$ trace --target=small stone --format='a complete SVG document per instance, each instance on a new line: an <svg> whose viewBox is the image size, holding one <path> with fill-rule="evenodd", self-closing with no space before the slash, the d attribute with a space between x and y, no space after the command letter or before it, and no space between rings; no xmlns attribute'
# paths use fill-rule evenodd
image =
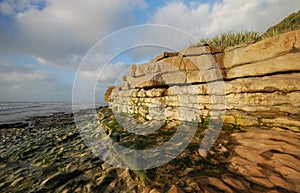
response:
<svg viewBox="0 0 300 193"><path fill-rule="evenodd" d="M270 188L274 186L270 181L265 178L257 177L249 177L252 181L254 183L258 184L267 188Z"/></svg>
<svg viewBox="0 0 300 193"><path fill-rule="evenodd" d="M159 193L161 192L156 189L153 189L148 193Z"/></svg>
<svg viewBox="0 0 300 193"><path fill-rule="evenodd" d="M184 191L187 192L192 192L193 190L193 188L191 187L188 187L184 188Z"/></svg>
<svg viewBox="0 0 300 193"><path fill-rule="evenodd" d="M290 189L290 190L294 188L286 181L282 178L275 175L272 175L268 177L268 180L275 185L279 187L282 187L286 189Z"/></svg>
<svg viewBox="0 0 300 193"><path fill-rule="evenodd" d="M222 154L224 154L228 152L228 149L222 145L220 149L219 148L219 153Z"/></svg>
<svg viewBox="0 0 300 193"><path fill-rule="evenodd" d="M180 188L175 185L172 185L170 189L169 189L167 193L184 193Z"/></svg>
<svg viewBox="0 0 300 193"><path fill-rule="evenodd" d="M192 168L187 168L182 172L181 176L187 175L189 173L195 170Z"/></svg>
<svg viewBox="0 0 300 193"><path fill-rule="evenodd" d="M190 187L195 191L200 192L201 190L196 182L192 182L187 185Z"/></svg>
<svg viewBox="0 0 300 193"><path fill-rule="evenodd" d="M63 193L67 193L71 192L67 189L66 189L61 192Z"/></svg>
<svg viewBox="0 0 300 193"><path fill-rule="evenodd" d="M300 181L299 180L300 172L298 172L291 168L286 166L282 166L275 168L283 177L285 179L288 181L293 182L296 184L296 183Z"/></svg>
<svg viewBox="0 0 300 193"><path fill-rule="evenodd" d="M218 165L219 163L217 160L212 158L210 161L210 163L214 165Z"/></svg>
<svg viewBox="0 0 300 193"><path fill-rule="evenodd" d="M281 191L275 190L271 190L267 192L265 193L281 193Z"/></svg>
<svg viewBox="0 0 300 193"><path fill-rule="evenodd" d="M216 187L221 190L225 192L232 193L233 193L233 190L222 182L222 181L216 178L209 177L208 180L209 180L209 184L211 184L211 185Z"/></svg>
<svg viewBox="0 0 300 193"><path fill-rule="evenodd" d="M212 149L208 151L209 155L215 156L214 155L216 154L214 150L213 151Z"/></svg>
<svg viewBox="0 0 300 193"><path fill-rule="evenodd" d="M196 154L200 156L204 159L208 158L207 157L207 151L206 151L202 149L198 149L197 151L196 149Z"/></svg>
<svg viewBox="0 0 300 193"><path fill-rule="evenodd" d="M179 187L184 187L185 186L185 182L183 181L179 181L175 183L177 184L175 185L181 186Z"/></svg>
<svg viewBox="0 0 300 193"><path fill-rule="evenodd" d="M229 177L224 177L223 181L227 184L234 188L238 190L244 190L246 188L241 181L235 179L228 176Z"/></svg>
<svg viewBox="0 0 300 193"><path fill-rule="evenodd" d="M11 186L16 186L21 183L22 183L22 182L24 179L24 177L21 177L13 181L13 183L11 183Z"/></svg>

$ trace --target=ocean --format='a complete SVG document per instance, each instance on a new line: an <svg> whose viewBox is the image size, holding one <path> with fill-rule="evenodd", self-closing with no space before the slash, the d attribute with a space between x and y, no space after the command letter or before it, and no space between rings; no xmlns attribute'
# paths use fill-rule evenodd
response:
<svg viewBox="0 0 300 193"><path fill-rule="evenodd" d="M63 112L66 113L71 113L72 111L72 103L60 102L0 102L0 124L7 124L11 123L22 122L31 117L38 116L45 116L50 115L53 113ZM81 104L74 104L76 109L78 109L93 108L94 106L98 107L98 105L83 103Z"/></svg>

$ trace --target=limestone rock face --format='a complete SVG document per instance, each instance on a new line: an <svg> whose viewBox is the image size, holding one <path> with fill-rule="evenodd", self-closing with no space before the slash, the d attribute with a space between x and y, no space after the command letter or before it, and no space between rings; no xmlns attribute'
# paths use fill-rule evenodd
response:
<svg viewBox="0 0 300 193"><path fill-rule="evenodd" d="M290 53L297 53L300 46L300 39L299 41L300 35L299 30L297 30L273 37L263 41L253 44L246 46L240 47L238 46L225 49L226 54L224 60L224 68L231 68L235 66L243 66L261 61L264 61L286 55ZM295 66L298 64L294 64ZM267 66L264 67L268 68Z"/></svg>
<svg viewBox="0 0 300 193"><path fill-rule="evenodd" d="M234 124L244 127L277 127L300 133L300 30L287 33L252 44L242 45L221 50L198 44L192 45L177 53L165 53L153 59L148 63L140 65L131 65L129 75L123 79L123 84L113 87L109 87L105 97L114 110L134 114L138 114L147 119L168 120L178 119L183 120L196 120L209 115L212 119L222 115L226 124Z"/></svg>
<svg viewBox="0 0 300 193"><path fill-rule="evenodd" d="M186 180L187 187L182 190L189 192L196 190L200 192L198 185L202 183L201 189L205 192L242 192L300 192L299 148L300 134L300 30L284 34L252 44L245 44L221 50L198 44L192 45L176 53L163 53L145 64L130 66L129 75L123 79L123 83L114 87L109 87L105 96L114 112L123 112L128 114L120 114L119 120L123 121L127 131L133 133L138 131L140 135L146 135L153 132L157 125L171 123L175 120L189 120L203 121L203 125L209 120L223 120L225 125L230 125L232 133L230 138L223 138L229 141L212 151L197 150L195 155L203 159L209 160L217 165L224 165L228 171L218 175L211 175L204 177L199 173L194 182ZM170 188L168 192L180 192L183 185L179 183ZM130 118L126 119L121 116L130 117L128 113L137 118L142 118L136 125ZM214 159L217 152L226 152L218 159ZM184 173L188 173L192 171L187 169ZM242 131L237 129L242 127Z"/></svg>
<svg viewBox="0 0 300 193"><path fill-rule="evenodd" d="M116 87L114 86L108 86L108 87L104 95L104 101L107 102L111 102L110 98L112 90Z"/></svg>

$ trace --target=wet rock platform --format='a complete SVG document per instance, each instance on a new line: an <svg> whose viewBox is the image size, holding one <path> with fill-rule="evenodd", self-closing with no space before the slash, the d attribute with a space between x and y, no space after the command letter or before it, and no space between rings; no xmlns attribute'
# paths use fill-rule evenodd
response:
<svg viewBox="0 0 300 193"><path fill-rule="evenodd" d="M199 152L199 147L204 136L207 126L206 122L199 123L195 134L188 146L174 159L168 163L152 169L139 171L111 166L94 154L87 146L81 134L73 121L72 114L55 114L51 116L32 118L29 125L9 126L3 126L0 130L0 192L146 192L266 192L270 193L283 192L300 192L300 138L299 133L273 128L266 129L256 128L245 129L232 125L225 125L213 146L208 152ZM126 147L134 149L149 149L163 144L171 138L176 131L176 122L166 122L158 131L146 136L133 134L120 127L112 112L109 108L101 108L98 113L99 123L96 127L100 127L104 129L106 135L115 142ZM98 130L90 125L96 133Z"/></svg>

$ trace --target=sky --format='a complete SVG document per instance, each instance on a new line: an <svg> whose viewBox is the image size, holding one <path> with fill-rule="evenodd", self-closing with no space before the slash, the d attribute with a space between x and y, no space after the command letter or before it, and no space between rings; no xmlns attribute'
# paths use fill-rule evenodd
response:
<svg viewBox="0 0 300 193"><path fill-rule="evenodd" d="M262 33L271 26L276 24L291 13L300 10L300 0L218 0L214 1L200 0L109 0L0 0L0 101L62 101L71 102L75 92L77 98L83 101L95 100L99 103L103 102L103 93L108 85L115 84L120 76L126 75L129 65L143 63L164 51L179 50L203 38L210 38L223 32L256 31Z"/></svg>

